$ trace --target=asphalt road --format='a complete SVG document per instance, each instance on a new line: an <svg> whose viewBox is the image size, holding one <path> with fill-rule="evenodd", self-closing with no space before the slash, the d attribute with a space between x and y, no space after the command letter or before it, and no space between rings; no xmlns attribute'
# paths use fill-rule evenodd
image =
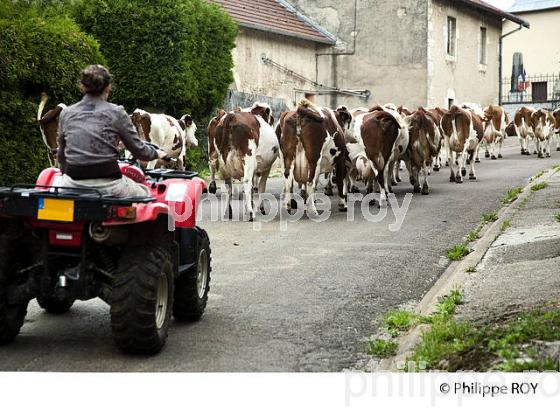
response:
<svg viewBox="0 0 560 410"><path fill-rule="evenodd" d="M0 371L337 371L354 366L363 355L366 337L375 332L375 320L389 310L418 302L446 268L445 250L460 241L479 222L481 214L501 207L500 199L511 187L524 185L530 176L551 165L560 163L560 152L553 152L551 160L520 156L515 140L509 138L504 160L483 160L478 166L478 180L459 185L448 183L448 167L430 177L432 191L429 196L414 195L401 229L394 233L387 227L395 221L391 211L383 221L376 223L365 221L356 205L356 221L349 222L345 213L338 212L335 204L329 221L317 223L306 218L289 224L283 232L278 220L262 224L258 232L250 222L201 222L211 237L213 264L211 294L206 313L200 322L187 325L173 323L166 348L156 357L133 357L121 355L112 342L107 305L100 301L79 302L63 317L43 313L33 301L21 334L12 345L0 347ZM404 182L394 189L400 204L411 187ZM279 193L281 180L271 180L268 191ZM208 217L210 208L205 204L204 215Z"/></svg>

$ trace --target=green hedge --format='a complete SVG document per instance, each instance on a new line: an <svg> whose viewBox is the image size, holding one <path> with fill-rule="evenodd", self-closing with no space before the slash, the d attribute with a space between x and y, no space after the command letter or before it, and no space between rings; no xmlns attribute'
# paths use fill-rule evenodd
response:
<svg viewBox="0 0 560 410"><path fill-rule="evenodd" d="M0 0L0 97L0 178L0 186L17 182L33 182L42 168L48 165L47 155L36 120L37 110L41 92L45 92L51 97L48 108L60 102L72 103L79 98L78 83L80 70L90 63L106 63L95 40L82 32L77 24L66 16L44 15L48 9L40 10L23 2L15 3L9 0Z"/></svg>
<svg viewBox="0 0 560 410"><path fill-rule="evenodd" d="M115 78L115 86L111 99L131 111L138 107L150 110L164 112L178 117L187 112L192 113L195 119L208 115L225 99L228 87L233 80L231 71L233 64L231 53L237 33L237 25L221 8L204 0L90 0L81 2L76 9L76 19L83 29L94 36L100 43L101 49Z"/></svg>

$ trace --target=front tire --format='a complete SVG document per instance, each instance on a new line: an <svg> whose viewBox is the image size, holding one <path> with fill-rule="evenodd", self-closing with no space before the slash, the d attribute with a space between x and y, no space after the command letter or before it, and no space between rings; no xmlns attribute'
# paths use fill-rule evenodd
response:
<svg viewBox="0 0 560 410"><path fill-rule="evenodd" d="M0 346L12 342L19 333L24 321L27 311L28 301L16 304L8 304L6 292L8 287L15 279L13 275L17 267L18 235L7 231L0 234Z"/></svg>
<svg viewBox="0 0 560 410"><path fill-rule="evenodd" d="M59 315L63 314L68 312L73 305L75 300L69 299L59 300L59 299L48 297L47 298L38 296L37 301L40 307L50 314Z"/></svg>
<svg viewBox="0 0 560 410"><path fill-rule="evenodd" d="M167 339L173 303L173 292L174 286L173 265L170 251L166 247L154 245L143 245L125 250L119 262L119 266L114 278L110 309L112 333L117 346L123 352L133 354L156 354L161 350Z"/></svg>
<svg viewBox="0 0 560 410"><path fill-rule="evenodd" d="M197 248L196 262L194 266L175 280L175 293L173 309L174 318L178 321L185 322L191 322L199 320L202 316L206 307L210 285L211 259L211 254L209 238L206 232L202 229L197 229Z"/></svg>

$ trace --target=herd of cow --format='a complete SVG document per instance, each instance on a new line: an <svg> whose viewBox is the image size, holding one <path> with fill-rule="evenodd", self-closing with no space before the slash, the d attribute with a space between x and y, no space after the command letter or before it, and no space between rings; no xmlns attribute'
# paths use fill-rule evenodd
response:
<svg viewBox="0 0 560 410"><path fill-rule="evenodd" d="M332 180L337 186L340 210L346 210L346 195L358 191L360 183L364 184L367 193L380 192L379 206L385 206L387 195L400 180L399 172L404 161L415 193L429 194L428 174L441 170L444 158L450 169L450 182L462 183L470 165L469 179L476 179L475 164L479 162L479 149L484 146L486 158L495 159L502 158L502 143L507 136L518 136L522 155L530 155L529 142L534 142L534 152L540 157L549 157L553 143L560 152L560 109L553 112L525 107L520 108L511 122L502 107L493 104L483 109L474 104L453 105L449 110L441 108L426 109L421 107L412 112L405 107L389 104L349 110L345 105L334 109L319 106L304 98L293 111L283 112L276 124L270 107L263 103L255 103L252 107L228 112L220 110L207 127L209 168L211 172L210 193L216 193L216 172L220 172L227 189L226 202L227 216L231 218L232 180L240 180L243 184L244 208L252 220L256 208L265 213L264 207L259 202L253 203L253 192L263 193L273 164L279 157L284 171L284 206L289 212L298 204L293 200L294 182L298 185L311 210L316 212L314 198L321 174L327 176L326 194L332 194ZM141 137L158 145L179 160L179 167L189 146L199 145L195 135L196 125L188 114L178 120L165 114L152 114L136 109L131 118ZM38 119L44 141L52 158L56 148L58 115L65 107L62 103L42 116L46 101L43 97L39 108ZM165 166L165 163L152 163L150 167Z"/></svg>

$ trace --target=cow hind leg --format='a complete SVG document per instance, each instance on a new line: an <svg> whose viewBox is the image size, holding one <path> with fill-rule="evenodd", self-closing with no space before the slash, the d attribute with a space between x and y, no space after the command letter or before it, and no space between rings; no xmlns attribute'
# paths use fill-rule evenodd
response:
<svg viewBox="0 0 560 410"><path fill-rule="evenodd" d="M419 178L419 170L418 168L415 164L412 168L411 179L411 181L413 185L413 192L416 193L420 193L421 191L420 183Z"/></svg>
<svg viewBox="0 0 560 410"><path fill-rule="evenodd" d="M428 175L429 175L428 171L428 167L424 164L422 168L423 180L421 192L422 195L428 195L430 192L430 190L428 182Z"/></svg>
<svg viewBox="0 0 560 410"><path fill-rule="evenodd" d="M232 179L230 178L226 178L225 177L224 182L226 186L226 213L225 215L226 219L231 220L233 219L232 207L231 204L233 193L233 188Z"/></svg>
<svg viewBox="0 0 560 410"><path fill-rule="evenodd" d="M290 213L293 209L297 209L297 202L293 198L293 190L294 178L293 167L284 173L285 180L284 183L284 202L283 207Z"/></svg>
<svg viewBox="0 0 560 410"><path fill-rule="evenodd" d="M308 211L314 214L317 214L317 210L315 204L315 195L319 181L320 173L320 167L321 159L315 164L309 163L309 176L308 180L311 181L308 188L309 192L309 195L307 199Z"/></svg>
<svg viewBox="0 0 560 410"><path fill-rule="evenodd" d="M324 175L327 181L327 183L325 189L325 195L330 196L334 195L333 194L332 174L332 173L328 172L330 173L325 173Z"/></svg>
<svg viewBox="0 0 560 410"><path fill-rule="evenodd" d="M398 160L395 162L394 169L394 180L392 180L392 185L396 185L403 180L401 178L400 175L400 171L402 166L400 160Z"/></svg>
<svg viewBox="0 0 560 410"><path fill-rule="evenodd" d="M216 162L214 161L209 161L209 166L211 177L211 181L208 187L208 192L214 195L217 191L217 187L215 178L216 174Z"/></svg>
<svg viewBox="0 0 560 410"><path fill-rule="evenodd" d="M349 185L345 183L345 178L341 177L344 175L344 168L345 166L344 161L339 161L335 171L336 179L335 181L337 186L339 199L339 211L343 212L347 212L347 197L348 191L347 187Z"/></svg>
<svg viewBox="0 0 560 410"><path fill-rule="evenodd" d="M258 181L258 188L257 193L258 191L256 207L257 210L258 208L262 215L266 215L267 213L264 204L261 200L261 196L266 190L266 185L268 177L270 172L270 167L269 169L264 171L261 175Z"/></svg>
<svg viewBox="0 0 560 410"><path fill-rule="evenodd" d="M454 168L453 163L454 165L454 159L453 157L455 153L448 148L448 156L450 171L450 182L455 182L456 180L455 171L454 173Z"/></svg>
<svg viewBox="0 0 560 410"><path fill-rule="evenodd" d="M250 153L246 154L244 160L244 164L243 185L244 193L245 211L248 212L249 221L253 221L255 215L253 205L253 184L257 166L255 157L254 153L256 153L256 145L253 140L249 140Z"/></svg>

